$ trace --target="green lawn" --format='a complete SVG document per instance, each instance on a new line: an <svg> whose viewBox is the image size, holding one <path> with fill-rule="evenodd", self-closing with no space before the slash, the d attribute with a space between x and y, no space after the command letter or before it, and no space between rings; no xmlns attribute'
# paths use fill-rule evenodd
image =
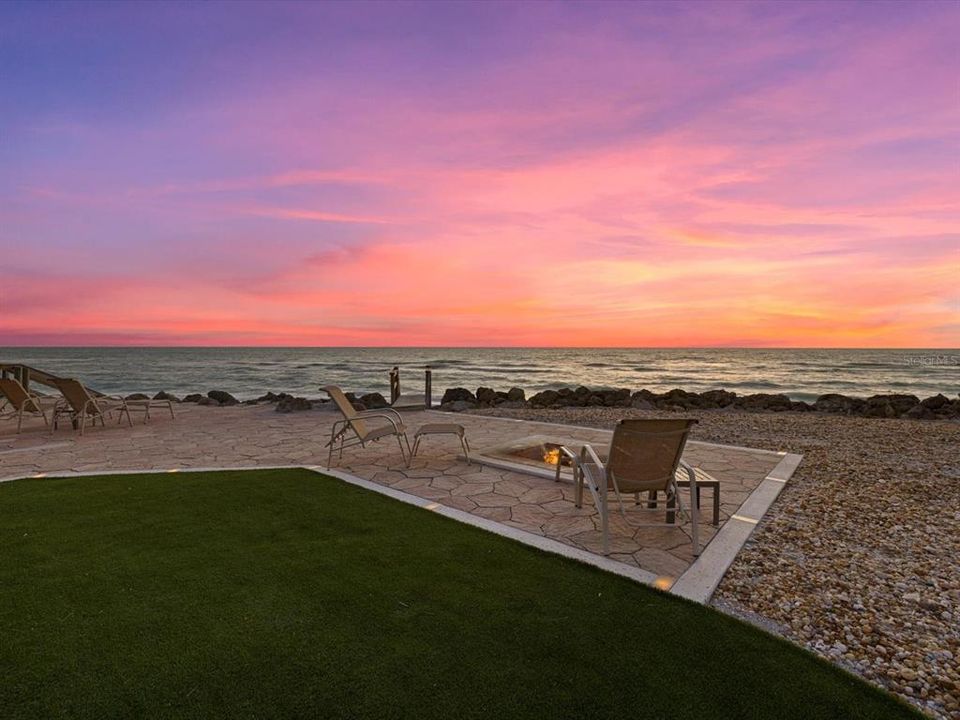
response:
<svg viewBox="0 0 960 720"><path fill-rule="evenodd" d="M0 713L4 718L131 717L552 718L882 718L917 717L903 704L792 646L717 613L580 564L553 556L315 473L289 470L22 480L0 484Z"/></svg>

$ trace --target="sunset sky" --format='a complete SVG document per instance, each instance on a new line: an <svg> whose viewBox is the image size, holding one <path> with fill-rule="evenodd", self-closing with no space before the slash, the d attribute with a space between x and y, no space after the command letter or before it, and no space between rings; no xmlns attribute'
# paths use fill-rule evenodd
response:
<svg viewBox="0 0 960 720"><path fill-rule="evenodd" d="M3 3L0 9L0 345L451 345L958 347L960 336L960 15L959 3L434 3L419 4Z"/></svg>

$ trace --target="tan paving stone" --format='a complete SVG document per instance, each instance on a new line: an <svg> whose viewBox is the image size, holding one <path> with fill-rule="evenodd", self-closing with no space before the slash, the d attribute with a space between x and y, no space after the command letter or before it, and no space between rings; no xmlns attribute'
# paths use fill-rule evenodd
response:
<svg viewBox="0 0 960 720"><path fill-rule="evenodd" d="M456 495L471 496L489 494L494 491L494 485L491 483L478 483L468 482L463 484L451 491L451 494Z"/></svg>
<svg viewBox="0 0 960 720"><path fill-rule="evenodd" d="M481 507L510 507L519 504L519 500L514 497L492 493L471 496L471 499Z"/></svg>
<svg viewBox="0 0 960 720"><path fill-rule="evenodd" d="M554 514L546 510L539 505L533 504L519 504L512 507L511 514L511 519L517 522L531 525L539 527L546 522L554 518Z"/></svg>

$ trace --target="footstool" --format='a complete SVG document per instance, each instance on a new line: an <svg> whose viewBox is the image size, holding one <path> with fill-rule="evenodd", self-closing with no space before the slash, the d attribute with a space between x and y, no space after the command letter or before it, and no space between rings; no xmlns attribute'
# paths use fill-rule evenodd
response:
<svg viewBox="0 0 960 720"><path fill-rule="evenodd" d="M697 507L701 507L700 496L702 488L709 488L713 490L712 525L719 526L720 518L720 484L718 480L695 468L697 475L697 495L696 499ZM675 503L671 497L667 502L667 523L672 525L675 521ZM651 509L658 508L657 491L650 491L648 495L647 507ZM676 485L680 488L690 488L690 480L678 480Z"/></svg>
<svg viewBox="0 0 960 720"><path fill-rule="evenodd" d="M470 464L469 449L469 444L466 438L464 428L462 425L451 423L434 423L421 426L415 433L415 439L411 455L416 457L421 440L424 436L448 434L458 436L468 464Z"/></svg>

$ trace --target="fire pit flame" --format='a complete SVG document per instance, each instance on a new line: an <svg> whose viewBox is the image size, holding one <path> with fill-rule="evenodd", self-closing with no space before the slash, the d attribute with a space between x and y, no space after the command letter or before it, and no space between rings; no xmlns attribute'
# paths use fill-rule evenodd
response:
<svg viewBox="0 0 960 720"><path fill-rule="evenodd" d="M560 452L559 448L545 448L543 454L543 461L548 464L556 466L560 461Z"/></svg>

